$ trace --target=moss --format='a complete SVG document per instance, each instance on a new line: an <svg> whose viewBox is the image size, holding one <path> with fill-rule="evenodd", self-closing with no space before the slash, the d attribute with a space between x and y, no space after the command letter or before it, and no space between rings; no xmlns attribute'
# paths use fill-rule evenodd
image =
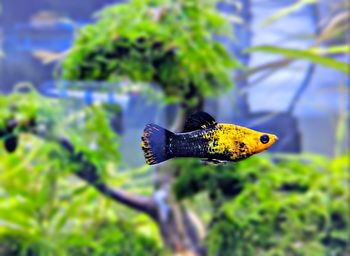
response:
<svg viewBox="0 0 350 256"><path fill-rule="evenodd" d="M348 178L346 157L341 157L342 161L338 159L331 160L324 158L320 161L319 157L307 157L307 165L300 160L294 161L284 161L271 165L269 169L263 168L256 159L246 160L243 164L238 164L235 171L243 176L245 171L249 172L250 166L255 169L256 181L245 185L241 192L232 199L225 201L212 224L207 241L209 249L209 255L337 255L345 255L349 249L349 240L347 235L349 228L349 209L347 205L350 200L347 186L344 181Z"/></svg>
<svg viewBox="0 0 350 256"><path fill-rule="evenodd" d="M177 198L181 200L192 197L198 193L203 192L207 192L212 202L216 204L220 201L237 196L243 188L244 178L237 175L234 170L234 167L230 166L225 166L205 165L197 160L190 160L186 159L177 161L179 173L173 187L174 192ZM194 171L187 171L189 170L196 170Z"/></svg>
<svg viewBox="0 0 350 256"><path fill-rule="evenodd" d="M214 95L232 86L231 75L232 69L238 66L237 61L214 39L214 34L231 35L231 28L230 24L221 13L217 11L215 5L216 1L209 0L201 1L183 1L171 6L167 0L162 0L155 3L151 0L135 1L124 4L117 4L104 9L95 24L85 26L79 32L72 48L63 62L62 78L68 80L101 81L118 81L127 78L134 81L156 83L160 86L167 97L185 102L191 99L208 95ZM155 11L161 11L159 17L155 15Z"/></svg>

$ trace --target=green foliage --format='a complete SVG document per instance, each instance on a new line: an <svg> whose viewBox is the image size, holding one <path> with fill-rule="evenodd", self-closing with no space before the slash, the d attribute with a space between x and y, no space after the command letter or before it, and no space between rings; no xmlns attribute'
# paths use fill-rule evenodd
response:
<svg viewBox="0 0 350 256"><path fill-rule="evenodd" d="M350 227L349 210L350 196L348 192L349 168L347 155L331 160L325 157L313 155L283 157L276 163L266 157L257 156L234 164L223 165L216 167L211 165L205 166L194 161L183 161L179 174L174 185L174 192L180 199L191 198L192 202L196 202L195 195L202 192L207 194L214 210L214 215L210 219L210 225L209 234L207 239L209 255L344 255L349 249L348 231ZM203 205L203 198L200 196L199 204Z"/></svg>
<svg viewBox="0 0 350 256"><path fill-rule="evenodd" d="M98 80L117 81L128 78L134 81L157 83L163 90L168 98L188 102L199 96L213 95L232 86L231 70L239 65L229 54L223 46L214 39L215 34L230 35L230 25L227 21L215 8L216 1L210 0L203 1L193 0L188 1L150 0L133 0L128 3L115 5L107 8L100 12L96 24L86 26L79 31L73 46L66 57L63 64L63 78L70 80Z"/></svg>
<svg viewBox="0 0 350 256"><path fill-rule="evenodd" d="M350 69L348 64L329 57L322 56L318 53L322 53L322 51L312 49L304 50L285 48L269 45L261 45L263 46L258 46L247 49L246 52L265 52L275 54L282 55L288 58L295 59L302 59L310 61L316 64L322 65L337 70L346 74L350 74ZM329 50L325 49L323 52L325 53L340 52L344 53L349 52L350 47L345 45L346 46L337 47L333 48L332 46Z"/></svg>
<svg viewBox="0 0 350 256"><path fill-rule="evenodd" d="M17 89L28 93L17 93L0 97L0 129L1 133L0 154L0 255L39 255L47 256L66 255L104 255L160 255L158 230L154 222L144 216L130 211L101 195L93 188L73 175L74 171L81 169L80 163L74 160L55 140L63 135L73 142L76 152L83 152L85 157L96 165L103 179L108 179L109 184L120 185L127 177L118 173L118 138L110 128L106 113L101 106L92 106L72 111L73 102L50 99L42 97L28 86L21 86ZM8 139L9 133L20 141L11 154L4 145ZM15 127L8 126L9 120L17 120L19 124ZM46 140L32 134L45 133Z"/></svg>
<svg viewBox="0 0 350 256"><path fill-rule="evenodd" d="M120 213L126 210L113 203L85 184L62 169L60 161L54 161L51 156L61 149L54 145L50 145L31 136L23 135L21 138L22 142L14 154L10 155L6 153L4 149L0 149L0 255L102 255L159 255L158 243L152 238L157 235L157 230L150 220L135 215L134 219L124 219Z"/></svg>
<svg viewBox="0 0 350 256"><path fill-rule="evenodd" d="M18 86L14 93L8 96L0 96L0 133L7 137L12 135L19 136L20 132L28 130L28 122L32 126L36 126L38 130L35 132L45 132L48 139L52 138L64 136L68 138L72 142L77 152L82 152L87 159L94 164L101 170L106 169L106 163L111 162L118 163L119 156L118 147L118 139L115 133L111 130L107 112L100 106L96 105L86 107L82 109L76 109L74 102L64 101L57 99L50 99L40 96L30 85L24 84ZM9 127L6 127L9 120L16 120L18 124L13 131L9 132ZM63 157L61 157L62 164L71 164ZM26 91L26 93L20 93L20 91Z"/></svg>
<svg viewBox="0 0 350 256"><path fill-rule="evenodd" d="M334 46L331 46L327 48L313 48L309 49L314 53L319 54L321 55L322 54L349 54L350 52L350 45L338 45Z"/></svg>
<svg viewBox="0 0 350 256"><path fill-rule="evenodd" d="M229 252L236 255L344 255L349 249L348 231L350 227L349 218L349 207L350 199L348 191L348 156L343 156L331 161L326 158L318 156L312 156L291 160L281 160L277 165L263 158L253 158L238 164L235 171L245 177L250 177L250 181L244 183L244 189L237 196L223 204L212 226L208 239L209 255L225 255Z"/></svg>
<svg viewBox="0 0 350 256"><path fill-rule="evenodd" d="M275 22L276 22L281 19L303 8L308 5L312 4L316 4L320 1L318 0L299 0L289 6L286 7L281 9L277 12L263 21L262 24L264 27L270 25Z"/></svg>
<svg viewBox="0 0 350 256"><path fill-rule="evenodd" d="M226 200L235 196L241 192L245 178L238 175L235 171L235 165L228 168L225 166L206 165L197 160L189 160L178 160L177 163L180 174L177 178L173 186L174 193L179 200L182 200L186 198L190 198L201 192L207 192L211 201L215 202L216 205L224 200ZM196 170L189 173L189 170Z"/></svg>
<svg viewBox="0 0 350 256"><path fill-rule="evenodd" d="M344 11L348 6L347 1L339 1L339 3L333 3L329 5L333 10L333 15L327 19L326 23L319 27L314 35L314 41L310 48L305 49L282 48L275 45L263 45L250 48L246 50L247 53L264 52L283 56L291 60L300 59L309 61L317 65L321 65L327 67L337 70L345 74L350 74L350 71L348 63L339 61L331 56L329 55L340 55L345 60L350 51L350 46L346 37L348 31L348 27L347 25L349 17L348 13ZM317 5L312 8L316 11L312 15L317 20L322 18L316 15L317 11L322 4L317 0L298 0L290 5L279 10L274 14L270 16L262 22L262 27L267 26L284 18L285 17L310 5ZM266 64L267 69L271 67ZM310 39L310 35L306 38ZM336 43L340 45L333 45ZM287 62L288 64L292 62Z"/></svg>

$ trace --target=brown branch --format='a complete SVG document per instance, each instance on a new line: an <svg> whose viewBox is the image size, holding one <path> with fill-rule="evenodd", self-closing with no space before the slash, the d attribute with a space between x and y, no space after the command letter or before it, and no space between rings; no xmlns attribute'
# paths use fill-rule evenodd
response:
<svg viewBox="0 0 350 256"><path fill-rule="evenodd" d="M69 153L72 160L77 162L82 168L74 173L79 177L84 180L89 184L94 187L100 192L104 195L112 199L133 209L147 214L151 217L156 220L158 215L157 212L156 205L152 198L139 195L131 194L121 189L113 188L104 183L101 179L96 166L87 159L84 156L82 152L76 152L73 144L65 137L57 138L48 135L46 131L38 131L37 125L33 126L27 125L31 122L26 122L19 124L16 119L12 119L7 121L7 127L12 128L9 130L14 130L15 127L19 126L21 130L27 131L40 137L48 140L53 141L59 144Z"/></svg>
<svg viewBox="0 0 350 256"><path fill-rule="evenodd" d="M96 166L84 158L83 154L81 152L77 153L75 152L74 147L71 143L67 138L62 137L59 140L60 145L70 153L75 161L77 161L81 164L82 168L74 174L84 180L88 183L93 186L99 191L106 196L135 210L140 211L147 214L154 219L156 219L157 215L156 205L151 197L147 197L138 195L131 194L121 189L113 188L102 182L98 173Z"/></svg>

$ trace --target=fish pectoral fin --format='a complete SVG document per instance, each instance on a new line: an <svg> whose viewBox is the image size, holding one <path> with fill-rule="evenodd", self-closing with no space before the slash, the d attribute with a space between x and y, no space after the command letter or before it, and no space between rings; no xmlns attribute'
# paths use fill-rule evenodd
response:
<svg viewBox="0 0 350 256"><path fill-rule="evenodd" d="M216 165L221 164L226 164L228 161L216 159L211 159L207 158L209 159L203 160L201 161L205 164L214 164Z"/></svg>
<svg viewBox="0 0 350 256"><path fill-rule="evenodd" d="M184 132L188 132L198 130L207 128L208 126L215 125L217 124L216 120L210 115L208 113L199 111L193 114L186 120L185 125Z"/></svg>

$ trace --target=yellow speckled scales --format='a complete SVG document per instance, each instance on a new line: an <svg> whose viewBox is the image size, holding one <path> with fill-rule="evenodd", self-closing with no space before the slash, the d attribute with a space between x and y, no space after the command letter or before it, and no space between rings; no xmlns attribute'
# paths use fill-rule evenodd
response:
<svg viewBox="0 0 350 256"><path fill-rule="evenodd" d="M243 127L237 125L229 124L217 124L215 128L208 131L203 134L203 138L209 139L208 148L208 152L212 154L222 154L225 152L229 152L231 156L230 160L233 161L245 158L249 156L262 151L267 148L275 142L272 139L269 143L263 144L260 141L260 136L267 133L259 132ZM271 134L266 134L272 137L276 137Z"/></svg>

